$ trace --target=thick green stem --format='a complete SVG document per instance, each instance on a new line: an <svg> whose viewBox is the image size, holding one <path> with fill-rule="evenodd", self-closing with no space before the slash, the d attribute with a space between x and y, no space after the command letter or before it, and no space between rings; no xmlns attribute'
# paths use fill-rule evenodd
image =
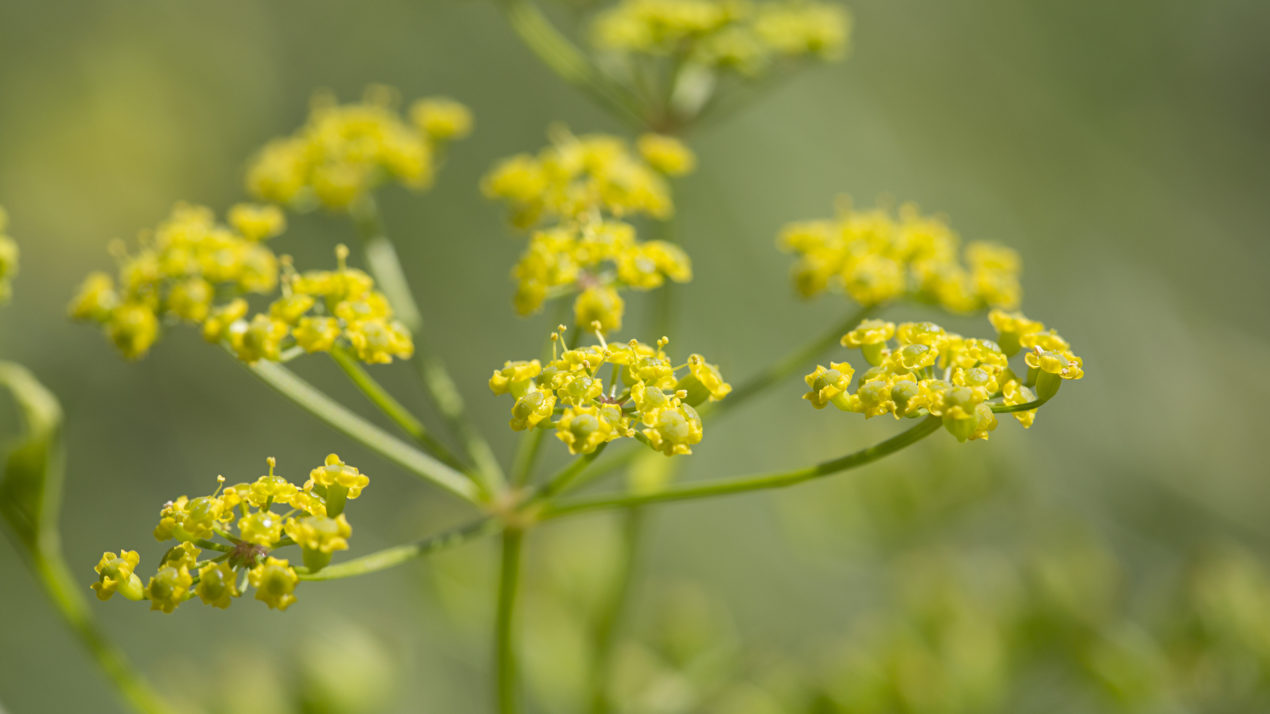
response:
<svg viewBox="0 0 1270 714"><path fill-rule="evenodd" d="M626 611L637 559L645 515L644 510L633 506L622 514L622 535L614 579L600 605L592 635L592 670L588 684L589 711L593 714L605 714L612 709L608 694L608 685L611 680L620 624Z"/></svg>
<svg viewBox="0 0 1270 714"><path fill-rule="evenodd" d="M499 530L502 522L492 517L486 517L413 543L386 549L327 567L316 573L298 571L301 579L314 581L340 579L364 575L388 569L414 559L424 557L453 548Z"/></svg>
<svg viewBox="0 0 1270 714"><path fill-rule="evenodd" d="M413 473L471 502L480 502L479 488L465 475L428 455L411 445L387 433L374 424L351 411L297 376L285 367L265 361L246 365L261 380L312 414Z"/></svg>
<svg viewBox="0 0 1270 714"><path fill-rule="evenodd" d="M60 554L60 548L46 546L43 552L37 551L32 554L32 566L46 592L65 621L113 683L120 694L134 710L143 714L167 714L172 711L132 667L125 655L110 643L94 621L84 600L79 594L83 587L69 572Z"/></svg>
<svg viewBox="0 0 1270 714"><path fill-rule="evenodd" d="M802 369L815 360L827 350L839 342L844 334L854 328L874 310L875 306L866 306L860 308L840 323L835 325L823 334L752 377L737 387L723 400L705 405L699 410L702 417L713 416L735 410L738 406Z"/></svg>
<svg viewBox="0 0 1270 714"><path fill-rule="evenodd" d="M331 357L365 396L390 419L431 454L456 470L468 469L448 448L429 433L420 420L383 388L361 365L359 361L344 349L337 346L330 353Z"/></svg>
<svg viewBox="0 0 1270 714"><path fill-rule="evenodd" d="M469 456L476 465L486 491L493 494L503 482L505 477L489 444L473 427L467 419L462 396L442 361L429 347L424 334L424 322L396 251L385 233L376 202L369 197L358 205L354 215L368 267L398 317L412 333L415 345L415 361L425 386L436 408L462 442Z"/></svg>
<svg viewBox="0 0 1270 714"><path fill-rule="evenodd" d="M523 533L515 528L503 531L495 632L495 670L498 710L499 714L515 714L521 710L517 680L517 660L515 650L516 645L514 628L515 609L519 586Z"/></svg>
<svg viewBox="0 0 1270 714"><path fill-rule="evenodd" d="M637 101L627 90L599 71L582 51L558 31L532 0L501 0L508 22L524 43L544 64L562 79L578 88L617 117L641 128L646 122Z"/></svg>
<svg viewBox="0 0 1270 714"><path fill-rule="evenodd" d="M909 429L880 443L829 461L797 470L682 485L651 493L641 494L620 494L584 499L547 508L540 518L549 519L591 511L608 510L653 503L691 500L791 486L805 481L851 469L873 462L910 445L936 431L942 424L941 418L928 416Z"/></svg>

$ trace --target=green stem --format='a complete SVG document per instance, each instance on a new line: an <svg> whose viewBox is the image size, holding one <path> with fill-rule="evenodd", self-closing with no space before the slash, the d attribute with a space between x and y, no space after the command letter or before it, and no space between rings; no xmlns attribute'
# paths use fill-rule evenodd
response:
<svg viewBox="0 0 1270 714"><path fill-rule="evenodd" d="M300 579L316 581L340 579L364 575L388 569L413 559L424 557L453 548L498 530L502 526L500 521L489 516L429 537L414 543L389 548L344 562L326 567L314 574L297 568Z"/></svg>
<svg viewBox="0 0 1270 714"><path fill-rule="evenodd" d="M543 439L548 429L543 428L534 428L523 435L519 443L514 459L511 481L513 486L519 487L529 483L532 477L533 468L540 450Z"/></svg>
<svg viewBox="0 0 1270 714"><path fill-rule="evenodd" d="M514 625L515 608L519 585L523 532L513 529L503 531L495 632L495 669L498 710L499 714L515 714L521 710L517 682Z"/></svg>
<svg viewBox="0 0 1270 714"><path fill-rule="evenodd" d="M617 117L641 128L646 123L638 103L627 90L599 71L579 48L557 30L532 0L502 0L502 5L509 23L527 47L550 69L567 82L578 88Z"/></svg>
<svg viewBox="0 0 1270 714"><path fill-rule="evenodd" d="M359 204L354 214L367 264L377 284L392 306L397 316L412 333L415 344L415 361L425 386L436 408L462 442L482 478L482 485L488 493L496 492L505 478L489 444L472 426L467 419L461 394L442 361L430 348L424 336L424 322L406 278L397 252L386 235L377 205L371 197Z"/></svg>
<svg viewBox="0 0 1270 714"><path fill-rule="evenodd" d="M297 376L285 367L265 361L245 365L261 380L317 417L415 474L473 503L481 501L477 486L463 474L382 430L377 426L348 409Z"/></svg>
<svg viewBox="0 0 1270 714"><path fill-rule="evenodd" d="M93 619L84 599L79 595L81 585L71 575L57 548L46 547L42 550L54 552L33 552L31 562L42 585L62 617L131 707L142 714L167 714L172 711L133 668L125 655L111 644Z"/></svg>
<svg viewBox="0 0 1270 714"><path fill-rule="evenodd" d="M622 537L614 581L601 604L592 637L592 671L589 681L589 706L591 714L604 714L612 709L608 694L608 684L611 680L619 626L627 608L645 517L643 509L634 506L623 513Z"/></svg>
<svg viewBox="0 0 1270 714"><path fill-rule="evenodd" d="M839 343L843 335L853 329L874 310L876 306L864 306L830 329L823 334L747 380L735 389L722 401L703 405L699 412L703 418L728 412L736 409L740 405L789 376L803 369L830 348Z"/></svg>
<svg viewBox="0 0 1270 714"><path fill-rule="evenodd" d="M391 395L362 367L360 362L343 348L337 346L330 351L330 356L365 396L391 420L438 459L457 470L466 470L466 466L443 444L430 434L419 419Z"/></svg>
<svg viewBox="0 0 1270 714"><path fill-rule="evenodd" d="M1038 399L1030 402L1012 405L996 404L990 404L991 408L994 413L1008 413L1023 412L1038 408L1047 402L1049 399Z"/></svg>
<svg viewBox="0 0 1270 714"><path fill-rule="evenodd" d="M690 500L784 487L858 467L873 462L911 445L939 429L942 423L941 418L928 416L909 429L880 443L829 461L797 470L682 485L657 492L642 494L620 494L584 499L547 508L540 518L549 519L586 512L622 508L652 503Z"/></svg>
<svg viewBox="0 0 1270 714"><path fill-rule="evenodd" d="M601 444L596 450L575 459L567 466L552 477L540 488L527 503L534 503L546 501L568 488L602 453L608 444Z"/></svg>

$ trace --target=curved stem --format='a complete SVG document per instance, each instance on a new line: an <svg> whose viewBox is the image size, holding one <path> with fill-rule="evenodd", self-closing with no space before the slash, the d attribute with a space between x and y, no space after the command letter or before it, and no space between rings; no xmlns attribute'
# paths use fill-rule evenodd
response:
<svg viewBox="0 0 1270 714"><path fill-rule="evenodd" d="M46 592L63 618L132 709L143 714L167 714L172 711L135 670L124 654L112 645L97 625L79 592L82 587L69 572L60 554L60 549L44 549L59 551L54 554L36 551L32 556L32 565Z"/></svg>
<svg viewBox="0 0 1270 714"><path fill-rule="evenodd" d="M340 579L364 575L388 569L413 559L424 557L453 548L498 530L502 524L495 518L485 517L459 527L429 537L414 543L396 546L327 567L315 573L310 573L301 568L296 568L301 580L319 581Z"/></svg>
<svg viewBox="0 0 1270 714"><path fill-rule="evenodd" d="M645 511L638 507L631 507L622 514L622 535L615 579L602 602L592 636L592 671L589 681L589 711L593 714L604 714L612 709L607 687L612 678L612 670L619 626L626 611L642 534Z"/></svg>
<svg viewBox="0 0 1270 714"><path fill-rule="evenodd" d="M514 714L521 711L517 684L514 623L515 609L518 592L523 534L520 530L510 529L503 532L495 629L495 669L498 710L499 714Z"/></svg>
<svg viewBox="0 0 1270 714"><path fill-rule="evenodd" d="M335 362L354 384L374 405L405 432L441 461L458 470L466 470L466 466L444 445L429 433L420 420L383 388L361 365L357 360L342 347L336 346L329 354Z"/></svg>
<svg viewBox="0 0 1270 714"><path fill-rule="evenodd" d="M501 0L509 24L524 43L542 62L562 79L578 88L617 117L642 128L646 123L638 104L628 91L598 70L581 50L557 30L532 0Z"/></svg>
<svg viewBox="0 0 1270 714"><path fill-rule="evenodd" d="M864 306L818 337L752 377L733 390L724 400L704 405L699 411L702 418L722 414L735 409L741 404L771 387L780 381L804 368L831 347L839 342L844 334L854 328L877 308L874 306Z"/></svg>
<svg viewBox="0 0 1270 714"><path fill-rule="evenodd" d="M442 361L430 348L424 336L424 321L392 243L386 236L377 205L371 197L357 205L354 216L367 264L379 287L400 319L412 333L415 344L415 362L431 399L438 411L461 441L482 478L482 484L487 492L493 493L504 480L503 472L487 441L474 429L467 419L461 394Z"/></svg>
<svg viewBox="0 0 1270 714"><path fill-rule="evenodd" d="M1012 413L1029 411L1038 408L1047 402L1049 399L1037 399L1030 402L1012 405L996 404L989 405L994 413Z"/></svg>
<svg viewBox="0 0 1270 714"><path fill-rule="evenodd" d="M858 467L873 462L913 444L937 430L942 424L941 418L928 416L911 428L882 442L844 456L809 467L790 471L688 484L648 494L622 494L583 499L553 507L548 507L540 517L550 519L592 511L614 509L653 503L690 500L784 487Z"/></svg>
<svg viewBox="0 0 1270 714"><path fill-rule="evenodd" d="M461 473L386 432L332 399L282 366L265 361L246 365L249 370L267 384L309 412L387 458L391 459L411 472L473 503L481 501L478 486Z"/></svg>

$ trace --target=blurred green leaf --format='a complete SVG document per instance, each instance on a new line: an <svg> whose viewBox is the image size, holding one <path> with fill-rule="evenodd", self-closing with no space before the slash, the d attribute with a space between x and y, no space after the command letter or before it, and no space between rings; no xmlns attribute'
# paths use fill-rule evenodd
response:
<svg viewBox="0 0 1270 714"><path fill-rule="evenodd" d="M28 551L40 550L55 533L57 511L60 503L63 469L61 433L62 411L57 399L25 368L12 362L0 362L0 384L12 394L23 422L23 429L8 455L0 485L0 512Z"/></svg>

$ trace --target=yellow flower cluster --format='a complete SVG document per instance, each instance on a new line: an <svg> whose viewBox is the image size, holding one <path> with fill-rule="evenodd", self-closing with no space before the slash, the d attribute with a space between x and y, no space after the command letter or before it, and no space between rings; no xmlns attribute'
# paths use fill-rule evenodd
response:
<svg viewBox="0 0 1270 714"><path fill-rule="evenodd" d="M361 361L373 364L388 364L395 358L407 359L414 354L414 344L409 330L394 318L392 309L384 295L374 289L374 280L365 272L347 267L348 248L340 244L336 250L338 269L296 273L288 270L284 276L281 295L269 305L268 310L246 319L247 303L241 299L234 300L216 311L203 325L203 335L209 342L226 342L241 360L250 363L263 359L277 361L288 346L294 345L309 353L329 351L345 343Z"/></svg>
<svg viewBox="0 0 1270 714"><path fill-rule="evenodd" d="M644 215L659 219L667 219L674 212L670 189L664 177L681 175L692 170L695 160L689 149L673 138L649 134L638 141L638 154L622 139L607 135L575 136L565 129L552 131L552 143L536 155L518 154L500 162L482 181L482 191L490 198L506 202L514 225L525 230L542 222L548 224L592 220L601 213L617 217Z"/></svg>
<svg viewBox="0 0 1270 714"><path fill-rule="evenodd" d="M704 402L722 400L731 390L715 366L707 363L700 354L690 355L686 364L675 366L665 353L666 337L653 347L634 340L623 344L609 344L601 336L599 345L560 350L564 326L553 334L553 359L544 366L537 360L508 362L493 374L488 384L495 395L509 394L515 399L510 426L515 430L552 427L573 454L589 454L610 441L624 437L636 438L667 456L692 453L690 448L703 438L702 422L694 407ZM607 378L600 374L607 364L609 371Z"/></svg>
<svg viewBox="0 0 1270 714"><path fill-rule="evenodd" d="M619 53L681 57L692 63L736 71L749 76L760 74L776 60L807 58L828 60L840 58L846 51L851 19L844 9L835 4L802 0L781 0L758 2L743 0L622 0L598 16L593 27L592 40L597 49Z"/></svg>
<svg viewBox="0 0 1270 714"><path fill-rule="evenodd" d="M247 187L259 199L304 209L318 203L332 210L348 210L384 182L392 180L417 191L428 188L433 181L438 150L447 142L466 136L471 131L472 117L465 106L446 98L421 99L412 105L407 119L396 108L396 92L384 87L371 87L362 102L340 105L330 95L320 95L313 101L307 122L291 136L272 140L257 155L248 169Z"/></svg>
<svg viewBox="0 0 1270 714"><path fill-rule="evenodd" d="M134 255L121 255L117 279L101 271L88 275L68 308L72 318L101 324L106 334L127 359L143 358L158 338L164 323L183 322L199 325L208 342L227 344L242 361L280 360L284 349L294 344L308 352L331 350L336 344L348 344L363 362L388 363L394 357L407 358L414 352L410 333L395 319L387 301L366 273L346 267L347 248L338 247L339 270L296 273L263 242L285 230L285 218L278 207L240 204L229 210L228 225L219 224L209 208L179 204L152 234L142 234L140 249ZM268 294L277 289L282 271L281 295L269 305L267 311L250 317L246 294Z"/></svg>
<svg viewBox="0 0 1270 714"><path fill-rule="evenodd" d="M842 292L861 305L877 305L906 295L935 304L960 314L988 307L1015 308L1022 297L1019 281L1021 262L1017 252L993 242L969 242L959 256L960 237L939 217L923 215L915 205L905 203L896 214L888 209L855 210L847 206L837 219L793 223L785 227L779 240L782 248L799 256L792 273L795 287L803 297L812 297L829 290Z"/></svg>
<svg viewBox="0 0 1270 714"><path fill-rule="evenodd" d="M11 295L11 281L16 276L18 269L19 250L16 241L4 233L7 228L8 216L4 208L0 206L0 305L6 304Z"/></svg>
<svg viewBox="0 0 1270 714"><path fill-rule="evenodd" d="M533 231L529 245L511 274L517 285L513 304L522 316L538 311L548 298L578 294L574 304L575 324L585 328L598 321L604 333L620 330L625 306L619 289L651 290L663 285L667 279L682 283L692 279L691 262L683 250L668 241L638 241L634 227L618 218L638 214L666 219L673 208L665 177L690 172L695 166L695 155L677 139L649 134L637 140L638 157L620 138L600 135L577 137L562 131L537 156L519 155L503 161L483 180L483 189L489 197L503 200L510 206L514 223L524 229L545 221L552 225Z"/></svg>
<svg viewBox="0 0 1270 714"><path fill-rule="evenodd" d="M255 591L255 597L274 609L284 610L294 602L299 576L288 560L273 557L274 550L299 545L303 564L312 573L328 565L333 552L347 549L351 528L342 510L347 500L357 498L370 479L331 453L320 466L311 471L309 480L300 487L275 473L275 459L268 459L269 472L252 482L225 486L223 476L213 494L192 499L184 496L163 506L154 535L158 541L178 541L163 557L156 573L144 587L135 571L141 561L136 551L105 552L95 569L100 578L91 586L102 601L118 593L131 601L150 600L151 609L169 613L185 601L198 597L205 604L224 609L250 585ZM274 505L287 509L282 515L271 510Z"/></svg>
<svg viewBox="0 0 1270 714"><path fill-rule="evenodd" d="M225 294L269 293L278 285L279 259L263 242L285 230L285 219L277 208L246 205L235 206L229 213L229 226L218 223L211 209L179 203L153 233L141 234L139 251L131 255L120 254L117 280L104 272L90 273L68 309L72 318L100 323L110 339L128 360L143 357L158 337L162 322L182 321L201 325L220 310L215 303Z"/></svg>
<svg viewBox="0 0 1270 714"><path fill-rule="evenodd" d="M897 418L929 415L941 417L947 430L962 441L987 438L998 425L994 409L1049 400L1063 380L1083 377L1082 362L1061 337L1017 313L993 311L991 319L1003 344L1012 345L1012 350L1005 350L996 341L958 336L930 322L896 324L879 320L866 320L842 338L843 346L860 350L869 368L861 376L856 392L848 391L856 369L844 361L819 366L805 378L809 390L804 396L817 410L831 404L845 411L861 413L867 418L889 413ZM1025 347L1026 377L1020 379L1010 366L1009 357ZM1025 427L1032 425L1036 409L1014 413Z"/></svg>
<svg viewBox="0 0 1270 714"><path fill-rule="evenodd" d="M618 292L624 288L645 291L661 287L667 279L686 283L692 276L690 259L677 245L664 241L638 241L633 226L619 221L609 220L572 226L561 226L534 232L527 249L513 270L513 278L518 282L513 304L521 315L536 312L549 297L577 292L574 308L576 326L587 326L597 321L606 335L621 329L625 303Z"/></svg>

